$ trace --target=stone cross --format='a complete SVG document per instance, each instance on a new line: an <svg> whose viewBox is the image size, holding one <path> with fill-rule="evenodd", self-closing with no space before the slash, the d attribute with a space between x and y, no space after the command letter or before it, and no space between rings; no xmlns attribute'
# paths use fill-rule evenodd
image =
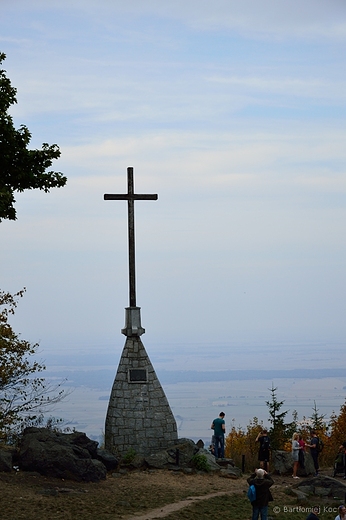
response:
<svg viewBox="0 0 346 520"><path fill-rule="evenodd" d="M126 323L122 333L127 336L140 335L146 331L141 327L140 318L140 308L136 306L136 286L135 263L135 237L134 214L134 200L158 200L158 194L134 194L133 167L128 167L127 172L128 190L127 194L104 194L104 200L128 200L128 238L129 260L129 306L126 310Z"/></svg>

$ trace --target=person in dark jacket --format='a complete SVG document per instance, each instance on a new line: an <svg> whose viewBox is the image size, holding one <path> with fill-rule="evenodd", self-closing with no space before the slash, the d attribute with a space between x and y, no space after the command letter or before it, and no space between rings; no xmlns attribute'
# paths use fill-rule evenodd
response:
<svg viewBox="0 0 346 520"><path fill-rule="evenodd" d="M311 438L310 442L311 443L306 445L310 448L310 452L312 457L315 469L315 476L318 476L319 470L319 465L318 461L319 451L318 447L319 445L319 438L318 440L317 434L315 430L312 430L311 433L312 438Z"/></svg>
<svg viewBox="0 0 346 520"><path fill-rule="evenodd" d="M344 475L344 477L342 478L346 479L346 441L344 441L340 447L339 450L343 455Z"/></svg>
<svg viewBox="0 0 346 520"><path fill-rule="evenodd" d="M260 463L260 467L264 469L264 470L268 472L269 471L270 443L270 439L268 435L268 431L265 429L258 434L255 440L255 442L259 442L259 446L258 459Z"/></svg>
<svg viewBox="0 0 346 520"><path fill-rule="evenodd" d="M268 520L268 503L273 500L271 492L269 488L274 484L273 480L266 471L261 468L255 470L255 473L250 476L247 480L250 486L254 484L256 491L256 500L252 502L252 520L258 520L260 515L261 520Z"/></svg>
<svg viewBox="0 0 346 520"><path fill-rule="evenodd" d="M308 516L307 515L306 520L319 520L319 517L317 515L319 514L320 510L319 506L314 506L312 509L312 510Z"/></svg>

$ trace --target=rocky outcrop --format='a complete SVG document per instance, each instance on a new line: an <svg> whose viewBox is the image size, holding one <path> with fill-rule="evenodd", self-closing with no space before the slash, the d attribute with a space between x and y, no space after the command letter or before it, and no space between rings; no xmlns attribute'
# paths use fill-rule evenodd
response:
<svg viewBox="0 0 346 520"><path fill-rule="evenodd" d="M334 499L339 499L340 503L344 501L345 496L346 492L346 485L338 480L324 475L319 475L312 478L302 480L293 486L293 493L296 489L301 494L303 494L307 497L312 495L320 497L331 497Z"/></svg>
<svg viewBox="0 0 346 520"><path fill-rule="evenodd" d="M271 465L275 472L279 473L281 475L292 474L293 462L291 452L277 450L272 452L272 458ZM305 452L305 467L304 469L300 467L298 469L297 476L303 476L314 475L315 471L314 467L313 460L309 452Z"/></svg>
<svg viewBox="0 0 346 520"><path fill-rule="evenodd" d="M227 467L225 467L221 468L220 472L220 476L226 478L236 479L242 476L242 474L241 469L234 466L230 464L228 464Z"/></svg>
<svg viewBox="0 0 346 520"><path fill-rule="evenodd" d="M107 470L115 469L117 465L117 461L114 456L103 450L98 450L98 443L88 438L85 433L78 432L68 433L55 432L44 428L28 428L24 430L19 450L18 463L19 468L23 470L36 471L43 475L80 481L89 481L96 482L106 478Z"/></svg>
<svg viewBox="0 0 346 520"><path fill-rule="evenodd" d="M78 432L68 433L55 432L45 428L31 428L24 429L15 464L23 471L34 471L46 476L81 481L89 481L96 482L106 478L107 471L113 471L119 468L119 473L125 473L134 469L167 469L186 472L205 471L219 472L220 476L228 478L240 478L241 470L235 467L232 459L217 459L206 449L198 447L202 444L195 444L192 440L184 438L179 440L171 447L144 457L135 453L122 461L120 470L117 459L109 451L98 448L98 443L88 438L85 433ZM4 449L4 454L0 456L0 471L11 471L13 463L12 454Z"/></svg>
<svg viewBox="0 0 346 520"><path fill-rule="evenodd" d="M0 472L9 472L12 470L13 462L13 454L11 450L5 449L1 449L0 452Z"/></svg>
<svg viewBox="0 0 346 520"><path fill-rule="evenodd" d="M208 450L201 448L190 439L179 439L175 445L166 450L155 453L144 458L145 465L149 468L162 469L185 469L192 468L196 470L206 468L210 471L219 471L224 476L230 476L237 477L241 475L241 471L235 467L231 459L216 459Z"/></svg>
<svg viewBox="0 0 346 520"><path fill-rule="evenodd" d="M186 467L190 464L192 459L197 453L199 449L193 441L189 439L180 439L176 444L165 450L160 451L144 457L145 464L150 468L162 469L167 468L172 468L173 466Z"/></svg>
<svg viewBox="0 0 346 520"><path fill-rule="evenodd" d="M107 471L111 471L115 469L118 465L118 461L114 455L108 451L104 449L100 449L98 448L96 452L96 458L104 464L107 470Z"/></svg>

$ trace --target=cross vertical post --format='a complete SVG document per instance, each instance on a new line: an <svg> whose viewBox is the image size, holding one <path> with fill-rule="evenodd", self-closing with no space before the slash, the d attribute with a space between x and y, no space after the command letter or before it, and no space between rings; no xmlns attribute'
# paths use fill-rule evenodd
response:
<svg viewBox="0 0 346 520"><path fill-rule="evenodd" d="M141 326L140 313L140 309L136 304L136 285L135 262L135 237L134 214L134 200L158 200L158 194L135 194L134 190L133 167L128 167L127 172L128 194L104 194L104 200L128 200L128 238L129 260L129 306L126 310L126 319L125 328L121 330L123 334L127 336L139 336L146 331Z"/></svg>
<svg viewBox="0 0 346 520"><path fill-rule="evenodd" d="M129 197L128 200L128 238L129 260L129 307L136 307L136 284L135 261L135 239L134 216L134 200L130 196L134 194L133 168L129 167L127 170L128 192Z"/></svg>

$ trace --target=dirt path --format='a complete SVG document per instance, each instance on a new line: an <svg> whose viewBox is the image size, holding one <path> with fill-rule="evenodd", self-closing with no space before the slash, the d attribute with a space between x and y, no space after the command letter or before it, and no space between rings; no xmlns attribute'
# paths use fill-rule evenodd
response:
<svg viewBox="0 0 346 520"><path fill-rule="evenodd" d="M163 518L174 512L178 511L196 502L210 499L214 497L225 495L230 493L223 491L201 496L189 497L181 501L175 503L169 504L163 507L155 509L145 514L140 516L136 515L129 518L126 520L152 520L158 518Z"/></svg>

